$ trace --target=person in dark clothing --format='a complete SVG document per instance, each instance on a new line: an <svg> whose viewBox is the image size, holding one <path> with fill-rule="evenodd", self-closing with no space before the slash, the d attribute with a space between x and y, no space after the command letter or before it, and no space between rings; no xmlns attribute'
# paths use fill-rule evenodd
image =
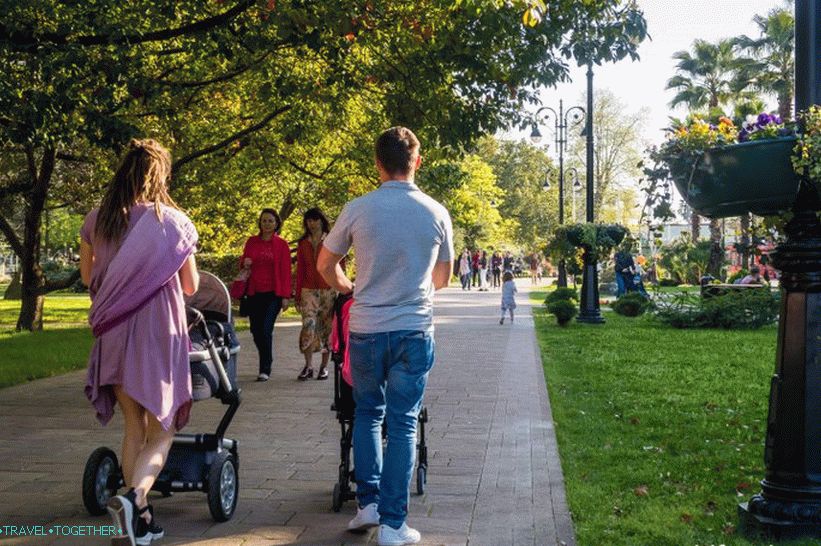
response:
<svg viewBox="0 0 821 546"><path fill-rule="evenodd" d="M501 285L501 277L503 261L502 257L499 251L495 251L492 256L491 259L492 287L495 288L499 288Z"/></svg>
<svg viewBox="0 0 821 546"><path fill-rule="evenodd" d="M624 246L615 254L615 269L617 288L617 297L620 297L633 289L633 271L634 263L632 255L628 247Z"/></svg>
<svg viewBox="0 0 821 546"><path fill-rule="evenodd" d="M474 287L479 286L479 266L480 254L479 250L474 250L471 259L472 285Z"/></svg>

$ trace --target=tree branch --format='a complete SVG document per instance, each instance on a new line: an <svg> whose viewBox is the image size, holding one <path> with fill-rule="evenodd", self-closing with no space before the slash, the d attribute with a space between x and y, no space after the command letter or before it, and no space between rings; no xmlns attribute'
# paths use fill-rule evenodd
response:
<svg viewBox="0 0 821 546"><path fill-rule="evenodd" d="M177 173L180 168L187 163L205 155L212 153L225 147L244 136L252 133L264 127L273 119L281 114L289 110L293 107L289 105L280 108L270 113L257 123L230 136L215 144L208 146L190 154L174 162L172 169L172 173Z"/></svg>
<svg viewBox="0 0 821 546"><path fill-rule="evenodd" d="M24 249L22 243L11 225L5 217L5 216L0 215L0 232L2 232L12 249L18 257L22 257Z"/></svg>
<svg viewBox="0 0 821 546"><path fill-rule="evenodd" d="M237 5L221 14L179 27L138 34L117 36L111 35L97 35L75 36L53 33L36 33L32 30L18 31L13 31L0 23L0 41L12 44L19 49L27 49L34 46L45 45L80 45L85 46L108 45L131 45L155 41L161 41L177 37L209 30L225 23L250 8L256 2L253 0L241 0Z"/></svg>
<svg viewBox="0 0 821 546"><path fill-rule="evenodd" d="M15 195L29 191L33 188L30 182L17 182L0 188L0 200L1 200L12 195Z"/></svg>

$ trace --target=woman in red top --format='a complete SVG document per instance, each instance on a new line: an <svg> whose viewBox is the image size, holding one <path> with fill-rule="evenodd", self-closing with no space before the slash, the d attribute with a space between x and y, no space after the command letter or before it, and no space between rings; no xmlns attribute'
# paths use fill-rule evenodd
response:
<svg viewBox="0 0 821 546"><path fill-rule="evenodd" d="M302 315L302 328L299 339L300 349L305 358L305 365L297 379L304 380L313 377L312 359L315 352L322 351L322 359L317 379L323 380L328 378L327 366L329 357L328 340L330 335L331 319L335 293L321 277L316 268L316 259L322 246L322 241L330 229L328 220L318 208L312 208L305 212L303 219L304 234L298 242L297 253L296 305Z"/></svg>
<svg viewBox="0 0 821 546"><path fill-rule="evenodd" d="M259 370L258 381L267 381L271 373L273 358L273 330L275 321L280 311L288 309L292 282L290 252L287 242L278 235L282 222L276 210L267 208L262 210L258 222L260 234L250 237L246 242L240 262L242 268L250 270L248 278L249 316L250 329L259 354Z"/></svg>

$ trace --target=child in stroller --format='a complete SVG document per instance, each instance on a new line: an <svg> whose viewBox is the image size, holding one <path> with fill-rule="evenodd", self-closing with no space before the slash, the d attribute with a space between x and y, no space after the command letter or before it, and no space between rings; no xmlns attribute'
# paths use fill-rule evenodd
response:
<svg viewBox="0 0 821 546"><path fill-rule="evenodd" d="M334 512L339 512L344 501L356 499L356 495L350 485L356 481L351 457L354 415L355 411L349 355L347 348L348 338L348 316L353 300L350 295L339 295L335 300L330 344L334 366L334 400L331 410L335 412L341 427L340 450L340 460L338 480L333 489L332 506ZM416 485L418 495L424 494L427 470L427 449L425 441L425 424L428 420L427 408L423 407L418 416ZM383 442L386 437L386 431L383 423Z"/></svg>
<svg viewBox="0 0 821 546"><path fill-rule="evenodd" d="M177 491L202 491L207 493L210 512L215 521L227 521L234 515L238 497L238 441L225 438L225 434L240 404L240 392L236 382L236 361L240 346L234 333L230 297L224 284L215 275L200 271L200 286L197 293L185 298L191 347L188 354L192 377L192 396L194 401L215 397L228 407L214 434L176 434L166 462L152 489L168 496ZM87 460L83 480L83 502L91 515L105 514L107 502L124 485L121 469L115 454L109 447L98 447Z"/></svg>

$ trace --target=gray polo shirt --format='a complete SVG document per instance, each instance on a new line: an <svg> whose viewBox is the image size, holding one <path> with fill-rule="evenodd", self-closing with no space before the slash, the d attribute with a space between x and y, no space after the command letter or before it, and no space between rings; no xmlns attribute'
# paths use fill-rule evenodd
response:
<svg viewBox="0 0 821 546"><path fill-rule="evenodd" d="M384 183L377 189L348 203L343 209L333 228L322 243L329 251L344 256L353 245L356 253L356 282L353 305L350 312L350 331L360 333L373 333L407 330L432 332L433 328L433 296L432 271L436 262L450 262L454 259L452 222L446 209L411 182L390 181Z"/></svg>

